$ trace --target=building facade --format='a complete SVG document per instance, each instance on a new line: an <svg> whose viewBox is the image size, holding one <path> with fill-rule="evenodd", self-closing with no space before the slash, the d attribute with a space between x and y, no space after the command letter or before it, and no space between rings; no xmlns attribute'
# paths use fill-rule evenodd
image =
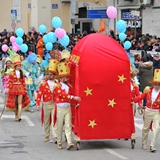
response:
<svg viewBox="0 0 160 160"><path fill-rule="evenodd" d="M57 16L61 18L63 23L62 27L68 32L74 32L74 33L78 32L82 33L85 31L89 32L89 31L92 26L95 30L99 30L100 25L102 18L87 18L87 8L92 7L96 10L103 10L110 6L114 6L118 9L117 19L111 20L105 18L104 21L106 25L106 31L103 33L109 33L110 29L114 30L117 34L116 27L116 22L120 19L126 20L127 27L133 30L139 31L142 33L148 33L154 35L160 36L160 26L159 28L160 20L160 0L100 0L6 0L1 2L0 9L0 15L1 13L0 22L0 30L3 31L3 29L11 30L15 30L17 28L23 28L25 32L29 31L33 26L37 31L41 24L46 25L48 31L52 29L51 21L54 16ZM133 11L139 11L139 15L135 16ZM15 19L13 11L16 10L17 12L16 19ZM149 3L153 1L155 3Z"/></svg>

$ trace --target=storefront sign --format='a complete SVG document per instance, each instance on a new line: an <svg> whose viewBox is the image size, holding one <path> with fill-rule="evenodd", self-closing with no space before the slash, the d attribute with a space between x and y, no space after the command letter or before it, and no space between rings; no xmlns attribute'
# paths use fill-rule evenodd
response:
<svg viewBox="0 0 160 160"><path fill-rule="evenodd" d="M135 21L126 21L127 27L128 29L128 27L133 28L135 28ZM136 21L136 28L141 28L141 21Z"/></svg>
<svg viewBox="0 0 160 160"><path fill-rule="evenodd" d="M123 20L128 19L136 19L137 17L136 15L132 15L131 12L122 12L122 18ZM142 17L138 16L138 19L142 19L140 18Z"/></svg>

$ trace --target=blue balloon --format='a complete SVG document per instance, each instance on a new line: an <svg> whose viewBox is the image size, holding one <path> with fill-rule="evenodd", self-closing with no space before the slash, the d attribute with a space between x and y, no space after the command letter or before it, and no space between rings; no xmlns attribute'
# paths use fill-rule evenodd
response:
<svg viewBox="0 0 160 160"><path fill-rule="evenodd" d="M44 43L48 43L49 41L48 40L48 36L46 35L44 35L43 38Z"/></svg>
<svg viewBox="0 0 160 160"><path fill-rule="evenodd" d="M16 43L19 45L22 45L23 43L23 39L21 37L17 37L16 39Z"/></svg>
<svg viewBox="0 0 160 160"><path fill-rule="evenodd" d="M44 25L40 25L39 28L39 32L43 34L44 33L46 32L46 26Z"/></svg>
<svg viewBox="0 0 160 160"><path fill-rule="evenodd" d="M20 47L21 51L24 53L26 53L28 50L28 46L26 44L22 44Z"/></svg>
<svg viewBox="0 0 160 160"><path fill-rule="evenodd" d="M119 35L119 39L122 41L124 41L126 39L127 35L123 33L120 33Z"/></svg>
<svg viewBox="0 0 160 160"><path fill-rule="evenodd" d="M68 35L65 34L63 38L59 39L60 44L65 47L68 46L70 40L69 39Z"/></svg>
<svg viewBox="0 0 160 160"><path fill-rule="evenodd" d="M131 42L130 41L126 41L124 44L124 47L127 51L131 46Z"/></svg>
<svg viewBox="0 0 160 160"><path fill-rule="evenodd" d="M59 17L56 17L52 18L52 25L55 29L60 28L61 28L62 24L62 22L60 18Z"/></svg>
<svg viewBox="0 0 160 160"><path fill-rule="evenodd" d="M119 32L124 32L125 29L126 31L126 22L123 20L118 20L116 24L116 27Z"/></svg>
<svg viewBox="0 0 160 160"><path fill-rule="evenodd" d="M18 28L16 31L16 34L18 37L22 37L24 34L24 32L22 28Z"/></svg>
<svg viewBox="0 0 160 160"><path fill-rule="evenodd" d="M35 63L37 59L37 55L34 53L32 53L28 55L27 59L29 63Z"/></svg>
<svg viewBox="0 0 160 160"><path fill-rule="evenodd" d="M55 43L57 41L57 37L56 37L55 33L51 32L50 31L47 35L48 42Z"/></svg>
<svg viewBox="0 0 160 160"><path fill-rule="evenodd" d="M125 29L120 33L125 33L126 31L126 27Z"/></svg>
<svg viewBox="0 0 160 160"><path fill-rule="evenodd" d="M49 53L47 53L44 58L46 58L44 59L48 61L51 57Z"/></svg>
<svg viewBox="0 0 160 160"><path fill-rule="evenodd" d="M50 42L48 42L45 46L47 50L47 51L51 51L53 47L53 44Z"/></svg>

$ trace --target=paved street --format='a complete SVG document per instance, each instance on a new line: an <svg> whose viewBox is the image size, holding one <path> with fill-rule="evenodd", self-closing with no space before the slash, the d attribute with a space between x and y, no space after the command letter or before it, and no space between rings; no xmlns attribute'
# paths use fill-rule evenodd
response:
<svg viewBox="0 0 160 160"><path fill-rule="evenodd" d="M131 149L131 144L130 140L127 141L123 140L113 140L85 142L81 142L80 148L79 152L75 149L71 151L68 151L65 149L67 145L64 138L63 145L64 149L58 151L56 144L47 142L43 142L44 134L44 130L41 126L40 119L40 112L36 111L33 113L23 112L22 122L14 122L14 114L10 112L5 111L0 122L0 160L15 160L19 159L28 160L80 160L92 160L90 159L97 160L117 160L121 159L136 160L143 160L157 159L160 155L160 137L158 140L157 147L157 153L150 153L149 150L141 150L141 135L142 121L142 117L137 113L135 120L136 128L138 139L136 140L135 149ZM0 98L0 111L2 111L3 105L3 96L1 93ZM149 142L148 145L149 147Z"/></svg>

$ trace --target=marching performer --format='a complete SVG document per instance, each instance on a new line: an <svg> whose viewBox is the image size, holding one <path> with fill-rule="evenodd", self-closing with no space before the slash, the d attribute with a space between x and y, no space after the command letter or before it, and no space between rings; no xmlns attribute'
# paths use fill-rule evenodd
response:
<svg viewBox="0 0 160 160"><path fill-rule="evenodd" d="M147 87L144 89L144 93L134 98L133 97L134 102L137 102L145 98L147 99L147 104L144 115L144 123L142 131L142 149L147 149L148 133L149 135L150 126L152 123L153 121L153 130L152 139L150 145L150 150L151 152L155 152L156 151L155 146L156 141L158 136L158 134L160 130L160 69L155 69L154 74L153 82L152 80L150 83L153 84L153 87Z"/></svg>
<svg viewBox="0 0 160 160"><path fill-rule="evenodd" d="M14 71L9 74L7 87L6 90L7 97L6 108L7 110L14 111L15 113L15 120L20 122L21 120L21 118L22 108L26 107L30 105L30 101L28 97L27 91L26 89L25 78L23 74L23 70L22 72L21 67L20 54L19 56L16 52L15 54L11 56L12 62L13 62L14 70Z"/></svg>
<svg viewBox="0 0 160 160"><path fill-rule="evenodd" d="M50 60L48 70L45 72L48 73L48 79L47 79L40 84L40 87L37 95L36 104L37 109L38 111L40 107L41 97L43 97L42 118L41 116L42 124L44 121L45 135L44 142L45 142L49 141L50 131L50 123L51 125L54 139L54 143L56 143L56 136L57 138L55 131L55 127L53 127L53 123L50 122L53 122L52 118L53 116L54 102L53 98L54 86L57 82L56 82L55 78L57 71L56 72L58 61L56 60L52 60L54 59Z"/></svg>
<svg viewBox="0 0 160 160"><path fill-rule="evenodd" d="M58 71L60 82L60 84L55 85L54 94L55 102L55 106L54 121L56 125L57 142L58 144L57 148L60 149L62 149L62 138L63 128L63 124L65 124L65 132L68 144L67 149L68 150L72 149L74 146L72 142L71 135L72 131L71 114L71 99L73 99L77 101L80 101L81 99L80 97L71 95L70 90L70 86L68 83L69 78L70 74L69 64L64 60L65 61L60 61L62 62L58 64Z"/></svg>

